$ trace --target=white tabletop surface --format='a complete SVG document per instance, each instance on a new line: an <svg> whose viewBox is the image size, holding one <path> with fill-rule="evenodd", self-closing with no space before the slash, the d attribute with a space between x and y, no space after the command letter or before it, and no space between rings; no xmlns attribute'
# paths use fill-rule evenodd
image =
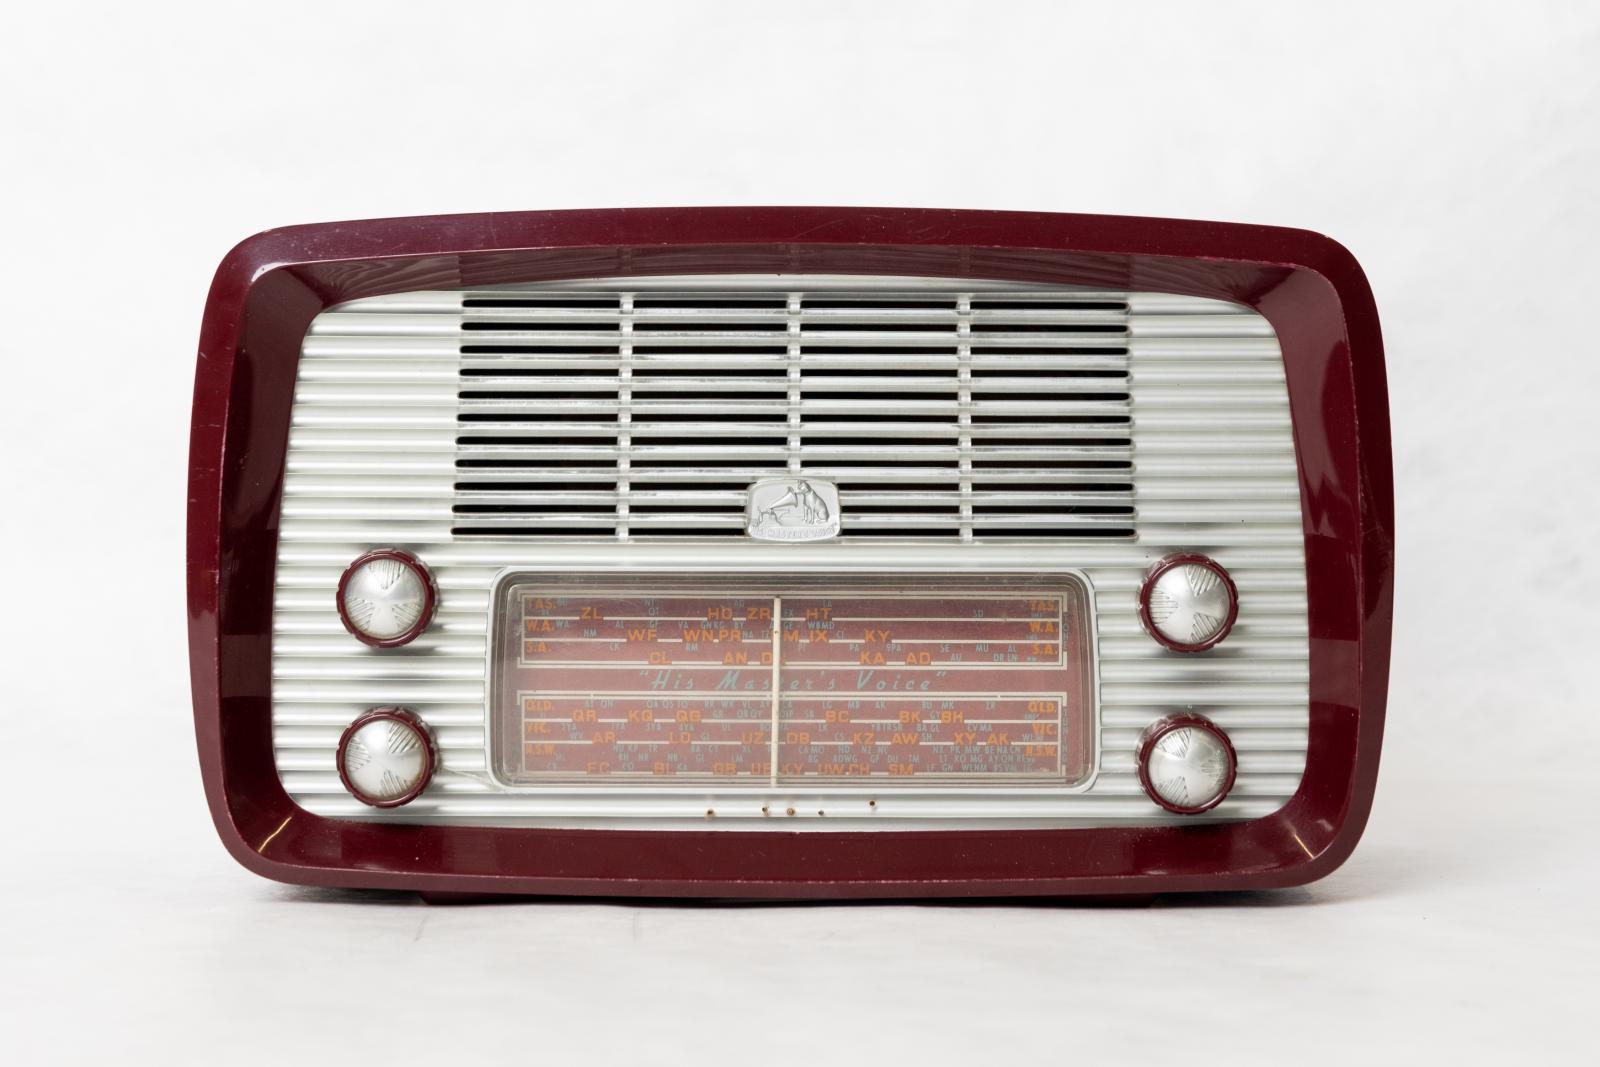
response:
<svg viewBox="0 0 1600 1067"><path fill-rule="evenodd" d="M0 266L0 650L0 800L0 1063L1006 1064L1205 1063L1595 1063L1600 934L1594 769L1600 358L1595 339L1600 13L1592 5L962 4L664 4L604 11L582 6L281 3L266 5L27 5L0 32L0 187L7 210ZM232 242L274 224L449 211L675 204L827 203L1094 211L1297 225L1336 236L1367 268L1383 318L1394 416L1399 574L1390 721L1373 821L1348 865L1310 888L1120 908L1047 905L701 906L580 902L430 908L410 896L295 890L248 875L220 847L202 798L188 709L182 543L193 348L209 274Z"/></svg>

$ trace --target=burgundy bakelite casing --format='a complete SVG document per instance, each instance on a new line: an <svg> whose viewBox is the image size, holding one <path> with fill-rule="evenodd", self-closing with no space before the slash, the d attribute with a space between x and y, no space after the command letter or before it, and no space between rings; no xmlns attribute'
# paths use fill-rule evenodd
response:
<svg viewBox="0 0 1600 1067"><path fill-rule="evenodd" d="M1386 386L1378 319L1364 274L1345 248L1315 233L1270 227L1108 216L975 211L809 208L695 208L507 213L376 220L274 229L248 239L227 255L216 273L202 324L192 426L188 547L188 614L196 730L204 784L213 819L227 848L245 867L270 878L307 885L415 889L431 894L562 894L765 898L1114 895L1295 886L1328 874L1350 854L1367 821L1377 778L1388 674L1393 590L1393 498ZM1151 827L863 832L562 830L374 823L312 816L286 796L272 758L270 660L275 556L291 403L301 342L315 314L343 301L405 291L629 275L770 272L958 277L1184 294L1246 304L1271 322L1283 351L1302 495L1309 619L1309 738L1305 773L1296 795L1274 815L1249 821Z"/></svg>

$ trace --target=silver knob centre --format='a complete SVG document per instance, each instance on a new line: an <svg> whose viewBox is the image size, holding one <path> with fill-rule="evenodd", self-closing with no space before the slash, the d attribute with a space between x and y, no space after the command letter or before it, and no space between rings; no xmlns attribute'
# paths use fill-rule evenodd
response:
<svg viewBox="0 0 1600 1067"><path fill-rule="evenodd" d="M1231 584L1220 567L1208 562L1182 562L1161 571L1145 591L1148 623L1159 637L1182 650L1197 650L1209 647L1224 637L1236 613L1235 594Z"/></svg>
<svg viewBox="0 0 1600 1067"><path fill-rule="evenodd" d="M377 806L393 806L412 798L425 786L434 769L431 745L421 727L394 713L379 711L359 721L343 737L338 751L339 771L345 785L360 801Z"/></svg>
<svg viewBox="0 0 1600 1067"><path fill-rule="evenodd" d="M1200 725L1179 725L1161 732L1149 747L1144 757L1147 788L1170 809L1182 812L1197 812L1206 810L1218 803L1230 788L1235 774L1235 758L1229 746L1217 732Z"/></svg>
<svg viewBox="0 0 1600 1067"><path fill-rule="evenodd" d="M419 570L400 559L389 556L379 556L358 564L347 574L341 595L341 609L350 625L361 635L376 641L390 641L410 633L418 624L427 608L430 590Z"/></svg>

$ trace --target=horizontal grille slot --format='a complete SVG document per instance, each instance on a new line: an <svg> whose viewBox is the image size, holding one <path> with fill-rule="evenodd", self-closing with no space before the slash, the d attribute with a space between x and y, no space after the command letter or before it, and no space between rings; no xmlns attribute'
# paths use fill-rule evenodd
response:
<svg viewBox="0 0 1600 1067"><path fill-rule="evenodd" d="M847 537L1132 537L1133 529L1128 304L1055 291L962 293L955 282L917 291L705 291L591 292L534 289L470 293L463 297L452 534L503 537L743 536L750 483L780 475L825 479L839 487L841 533Z"/></svg>

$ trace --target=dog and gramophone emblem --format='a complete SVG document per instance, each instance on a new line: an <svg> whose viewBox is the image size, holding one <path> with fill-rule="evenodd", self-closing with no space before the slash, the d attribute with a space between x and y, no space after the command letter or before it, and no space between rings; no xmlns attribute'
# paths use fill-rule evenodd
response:
<svg viewBox="0 0 1600 1067"><path fill-rule="evenodd" d="M770 541L807 541L836 537L841 529L837 486L827 480L791 476L759 480L748 487L747 532L753 538Z"/></svg>

